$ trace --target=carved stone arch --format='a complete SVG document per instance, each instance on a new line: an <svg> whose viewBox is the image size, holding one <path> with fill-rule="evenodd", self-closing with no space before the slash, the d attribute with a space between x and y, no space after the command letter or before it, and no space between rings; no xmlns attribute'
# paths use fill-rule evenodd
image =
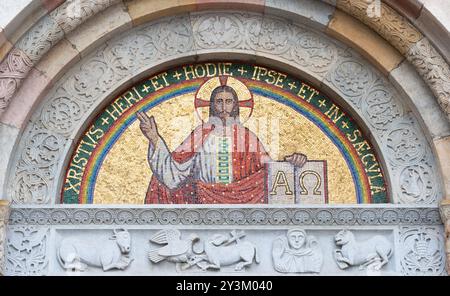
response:
<svg viewBox="0 0 450 296"><path fill-rule="evenodd" d="M69 42L62 41L57 51L68 51L69 65L79 55L78 50L84 55L94 48L82 39L69 36L80 36L82 29L92 28L93 21L72 32L77 27L97 14L106 9L106 17L116 18L117 22L105 32L98 32L100 40L130 26L130 22L139 23L167 14L176 13L180 10L171 10L172 4L167 7L158 7L154 10L144 6L125 3L131 11L132 20L127 13L119 13L123 5L121 1L104 0L93 3L89 0L80 0L80 8L83 13L67 22L62 20L68 6L78 3L78 0L65 3L53 11L58 5L48 7L52 12L49 19L44 17L36 27L25 34L18 44L18 49L10 54L15 58L11 61L20 61L29 59L27 52L31 53L38 50L39 59L62 37L54 32L59 26L63 26ZM267 12L288 17L327 32L336 35L341 33L339 28L332 28L330 20L332 16L336 19L339 11L344 11L355 17L383 36L387 41L397 40L391 44L398 49L403 45L413 46L414 42L408 39L407 36L417 35L412 25L382 2L382 11L390 17L396 26L385 25L377 19L366 19L362 13L368 4L361 5L351 8L352 1L338 1L336 8L334 2L323 1L327 4L313 4L306 0L303 7L296 4L280 2L266 3L264 8ZM448 124L444 119L440 111L436 112L436 103L427 100L427 104L417 99L410 100L417 89L406 89L402 86L408 81L422 84L414 77L404 80L404 74L414 76L407 62L403 62L401 66L390 73L390 78L405 96L415 114L426 131L426 136L432 143L432 149L438 154L444 176L448 178L448 170L445 164L445 149L448 149ZM18 93L16 102L9 113L2 117L3 128L8 136L5 140L10 143L16 141L11 136L15 137L18 131L13 127L23 127L31 107L29 98L37 100L46 92L46 88L60 75L50 72L47 77L45 66L49 65L48 60L43 62L41 67L37 64L35 69L24 68L17 69L20 75L14 78L18 83L31 72L29 79L30 85L23 86L25 89L39 85L45 85L45 89L39 89L33 93L41 93L33 98L34 95L25 97L23 93ZM425 45L428 40L424 39L417 50L411 53L409 60L419 69L420 75L430 77L427 73L432 69L440 69L445 72L437 76L445 78L446 68L439 55L434 53L434 48ZM372 55L369 49L365 48L363 43L344 38L343 42L348 42L359 51L363 51L370 60L380 58ZM445 82L433 79L426 82L432 84L433 91L438 91L440 97L445 98ZM258 4L250 4L245 6L248 10L258 11L263 8ZM54 33L49 35L57 39L42 40L43 33L46 29ZM179 8L187 11L204 8L183 4ZM420 87L423 95L430 97L429 92ZM221 7L220 1L207 8ZM70 43L76 44L77 50L70 49ZM5 148L10 151L14 147L10 144ZM398 6L388 3L398 10L402 10ZM4 179L0 179L0 185L5 183ZM386 55L395 54L391 50ZM4 66L10 71L8 63ZM240 5L237 1L231 5ZM429 65L435 63L437 68ZM439 119L436 125L436 114ZM50 27L44 25L50 22ZM5 80L10 79L7 74ZM383 43L381 38L378 42ZM22 65L23 61L17 64Z"/></svg>
<svg viewBox="0 0 450 296"><path fill-rule="evenodd" d="M278 68L291 64L291 71L298 73L334 94L363 121L385 161L394 201L398 203L416 203L402 187L406 173L412 170L427 178L422 181L427 189L416 204L436 204L442 196L442 183L436 180L440 174L430 147L415 117L404 103L393 86L388 81L357 54L339 42L331 40L325 35L298 24L283 21L280 17L250 13L224 12L201 12L162 19L127 32L113 39L82 60L55 85L31 117L16 152L16 159L13 163L7 192L15 203L36 203L40 204L55 203L54 198L60 190L61 178L72 143L93 112L114 94L119 93L127 83L155 71L155 66L159 64L159 70L163 66L185 60L211 58L225 55L231 59L239 59L239 55L246 55L269 63L278 61L282 63ZM229 19L235 28L230 35L217 37L204 30L200 32L198 25L213 22L219 17ZM322 60L314 62L307 48L302 47L301 39L307 39L323 51L320 55L315 50L315 58ZM373 114L373 103L386 114ZM43 158L31 156L37 153L43 153ZM165 43L159 43L158 38L166 38ZM131 52L135 53L133 60L127 55ZM159 35L163 26L165 36ZM409 159L403 159L403 154L409 155ZM271 40L276 33L278 39ZM402 151L399 146L410 150ZM173 34L169 39L166 34Z"/></svg>
<svg viewBox="0 0 450 296"><path fill-rule="evenodd" d="M253 56L256 61L266 60L279 66L294 62L293 71L301 70L305 76L343 98L365 122L380 147L396 152L390 139L406 133L413 141L417 139L413 146L422 146L407 160L395 157L388 158L389 166L393 167L391 180L401 180L402 174L412 164L415 170L427 170L426 167L417 166L417 162L430 163L434 174L439 174L434 157L419 122L411 112L404 112L408 108L400 98L398 111L393 108L394 113L399 113L403 116L399 119L394 115L395 124L384 125L364 112L372 101L370 97L371 91L385 98L384 93L392 94L396 98L400 96L392 85L359 56L350 50L343 50L344 54L325 72L315 71L300 63L285 53L290 51L286 50L272 55L269 49L260 44L244 47L237 50L232 47L203 48L193 40L192 45L197 47L192 51L186 51L174 57L164 57L154 62L164 68L182 61L202 59L207 55L219 57L224 54L231 55L238 59ZM435 183L437 190L426 194L433 197L431 207L426 199L413 204L407 197L402 198L408 205L365 209L355 208L340 208L305 210L298 209L272 210L264 210L262 218L247 209L241 210L236 217L255 217L259 221L270 221L271 225L297 224L310 225L309 218L315 224L328 226L335 225L361 225L365 223L374 226L382 226L400 231L400 241L396 242L399 246L399 257L410 259L415 250L409 249L415 247L402 244L407 241L426 243L420 239L425 235L431 237L441 244L442 232L436 208L442 185ZM97 208L59 210L49 207L30 209L26 206L14 205L12 216L11 235L38 236L43 239L31 248L45 251L48 234L44 231L34 231L34 226L41 230L46 228L38 225L85 224L140 224L153 223L156 218L157 224L178 223L181 217L184 224L194 223L219 225L232 222L242 226L243 220L233 220L232 215L225 210L216 208L203 211L193 208L194 219L190 220L183 217L190 217L185 209L161 209L146 211L142 209L118 209L112 208L105 210ZM50 202L46 195L41 194L39 184L57 183L53 175L58 176L66 164L61 159L67 155L77 134L83 127L82 122L88 117L72 116L79 124L74 125L73 132L53 122L46 111L53 101L44 100L31 118L18 147L16 163L20 163L19 170L14 171L11 181L19 180L34 186L34 193L23 196L23 202L36 200L41 204ZM83 70L83 64L98 65L99 60L104 59L119 67L113 71L117 78L110 81L102 81L106 86L97 100L104 102L126 87L126 82L134 76L139 78L155 72L150 63L147 69L122 69L116 55L106 56L112 52L111 46L117 45L113 41L87 56L65 76L76 75L77 71ZM365 92L367 101L359 97L355 90L340 85L338 76L349 64L355 63L368 70L368 75L371 79ZM71 88L70 84L59 82L49 93L46 99L51 98L70 105L67 96L58 91L58 87ZM46 149L46 157L41 159L31 159L26 154L27 146ZM398 274L415 274L416 271L409 261L403 260L401 269L394 269ZM442 252L436 248L439 261L433 263L433 274L442 274ZM80 101L81 109L92 102L92 93L84 96ZM103 104L99 102L86 108L91 114ZM43 261L38 272L45 274L47 266ZM430 229L416 229L417 224L430 225ZM71 105L70 109L79 114L80 106ZM125 221L120 218L124 212L132 218ZM155 20L156 24L163 22L170 23L169 19ZM202 12L195 15L202 18ZM407 225L400 229L397 225ZM32 226L22 228L23 224Z"/></svg>

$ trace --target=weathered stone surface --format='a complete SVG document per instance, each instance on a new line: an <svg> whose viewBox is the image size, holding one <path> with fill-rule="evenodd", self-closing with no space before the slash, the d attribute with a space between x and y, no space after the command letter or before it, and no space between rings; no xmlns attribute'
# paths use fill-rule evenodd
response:
<svg viewBox="0 0 450 296"><path fill-rule="evenodd" d="M119 0L70 0L67 1L49 14L51 18L53 18L58 25L63 29L65 33L68 33L91 17L95 15L99 12L105 9L114 4L119 2Z"/></svg>
<svg viewBox="0 0 450 296"><path fill-rule="evenodd" d="M10 23L19 13L21 11L28 5L32 2L34 1L32 0L2 0L0 4L0 27L5 28L10 24Z"/></svg>
<svg viewBox="0 0 450 296"><path fill-rule="evenodd" d="M11 154L17 137L19 133L19 129L0 123L0 142L2 149L2 153L0 153L0 194L2 194L2 198L6 198L4 187L5 187L6 183L5 177L7 174L8 163L11 161Z"/></svg>
<svg viewBox="0 0 450 296"><path fill-rule="evenodd" d="M0 65L0 116L5 110L9 104L11 99L21 83L31 69L32 65L32 62L25 53L15 47L9 54L2 62Z"/></svg>
<svg viewBox="0 0 450 296"><path fill-rule="evenodd" d="M0 62L2 62L6 57L11 50L13 46L12 45L9 41L5 40L5 41L0 47Z"/></svg>
<svg viewBox="0 0 450 296"><path fill-rule="evenodd" d="M70 42L63 38L58 44L51 49L49 53L40 60L34 67L41 72L47 77L49 78L51 83L52 83L59 79L66 69L69 69L75 62L79 61L80 57L79 53L73 46Z"/></svg>
<svg viewBox="0 0 450 296"><path fill-rule="evenodd" d="M28 75L19 89L9 107L3 114L0 120L2 123L21 128L27 121L27 116L30 116L30 112L35 105L51 86L50 79L40 72L33 68Z"/></svg>
<svg viewBox="0 0 450 296"><path fill-rule="evenodd" d="M276 271L272 257L273 251L272 244L277 237L284 235L288 229L293 229L292 221L307 231L308 235L313 235L323 256L323 266L317 271L324 275L440 275L444 270L443 228L434 218L439 217L436 209L426 209L412 208L403 210L380 208L357 210L350 208L336 208L331 206L326 209L318 208L293 210L276 208L266 209L210 208L168 209L95 207L80 209L62 207L56 208L19 209L13 207L10 217L10 223L8 235L8 259L15 259L28 264L21 264L16 267L9 263L7 267L8 275L60 275L64 274L89 275L219 275L223 272L236 275L275 275ZM213 233L230 238L237 234L242 238L242 242L249 242L258 249L260 265L254 263L237 274L233 267L221 266L220 270L200 270L195 264L179 270L168 258L166 264L147 261L149 251L164 247L167 243L159 242L155 235L168 230L176 239L185 240L194 232L201 242L209 242ZM100 268L89 267L84 273L73 273L69 270L65 270L58 260L58 249L62 241L70 237L75 244L88 243L107 249L106 241L108 241L115 226L128 230L132 241L130 255L135 261L123 271L105 272ZM353 246L378 236L373 242L380 241L380 236L393 247L388 257L389 261L377 274L359 267L341 270L335 262L334 252L339 247L334 243L336 234L345 228L354 234ZM32 252L43 256L31 256L17 248L24 242ZM355 217L365 225L362 227L348 221ZM333 217L332 221L338 224L331 224L323 218L328 216ZM89 252L98 252L98 248L90 248ZM49 229L56 235L49 236ZM381 225L377 224L378 220L385 222ZM181 226L167 226L168 223ZM359 220L359 212L364 218ZM375 215L376 221L370 220ZM398 224L399 220L407 222ZM230 243L231 248L237 244ZM296 218L285 218L291 215Z"/></svg>
<svg viewBox="0 0 450 296"><path fill-rule="evenodd" d="M442 110L436 100L429 88L418 74L412 65L407 61L403 61L400 66L391 72L389 78L399 92L402 94L405 101L413 111L417 117L422 119L423 129L429 131L431 138L437 138L450 135L450 123ZM431 139L428 139L431 144Z"/></svg>
<svg viewBox="0 0 450 296"><path fill-rule="evenodd" d="M353 44L358 51L373 63L386 75L400 63L404 58L398 51L372 30L367 27L352 17L337 10L328 27L327 32L348 44L348 43Z"/></svg>
<svg viewBox="0 0 450 296"><path fill-rule="evenodd" d="M443 231L438 209L430 207L412 207L395 205L364 208L352 206L336 206L299 208L287 207L267 207L263 208L214 206L200 208L194 205L171 206L171 208L157 207L116 207L95 205L89 207L79 208L66 206L48 207L27 207L13 206L11 210L7 244L8 258L22 263L15 265L7 262L7 275L60 275L64 274L89 275L175 274L190 275L218 275L222 272L243 275L275 274L276 270L272 258L273 251L270 247L278 236L285 235L287 230L300 227L316 238L324 257L323 266L317 271L323 274L346 275L375 275L371 271L354 268L343 270L338 268L333 255L337 247L334 242L336 234L342 229L348 229L353 233L356 242L362 242L379 235L388 240L393 247L393 253L389 257L389 262L376 275L438 275L444 268ZM155 264L146 260L149 251L164 246L155 242L156 238L149 243L156 233L161 233L162 229L175 233L180 233L180 239L187 239L194 231L202 241L207 242L212 234L221 234L231 238L230 234L241 234L243 242L248 241L258 247L260 264L254 264L238 273L234 273L233 268L201 271L194 265L184 270L177 269L171 262ZM118 228L127 229L132 239L130 255L135 261L123 271L105 272L100 268L89 268L85 273L74 273L63 269L58 260L58 248L63 240L69 237L75 238L75 242L92 242L101 248L106 247L103 242L109 240L112 231ZM173 223L180 226L167 226ZM25 244L27 249L21 248Z"/></svg>
<svg viewBox="0 0 450 296"><path fill-rule="evenodd" d="M335 10L335 8L319 1L303 0L266 0L265 5L265 13L281 16L285 18L288 18L296 22L302 23L321 30L324 30L328 24Z"/></svg>
<svg viewBox="0 0 450 296"><path fill-rule="evenodd" d="M162 206L118 205L100 205L85 205L82 209L70 205L40 206L30 205L13 205L10 225L16 225L71 226L90 225L94 227L109 225L114 227L123 224L123 216L127 217L127 225L145 226L175 223L185 226L200 225L210 226L215 225L258 225L262 227L272 225L311 225L313 221L323 226L334 226L344 224L350 226L380 226L384 227L411 226L416 224L427 225L443 225L439 210L436 206L386 205L373 205L369 207L363 207L356 205L333 205L300 207L296 205L284 205L280 212L280 207L267 205L263 207L256 207L248 205L234 206L234 215L230 215L230 207L226 205L209 205L199 206L194 204ZM104 215L106 209L109 215ZM34 218L40 216L39 220Z"/></svg>
<svg viewBox="0 0 450 296"><path fill-rule="evenodd" d="M443 221L445 229L445 233L444 237L445 241L446 265L447 274L450 275L450 198L448 195L447 198L442 200L440 204L440 208L439 209L442 221Z"/></svg>
<svg viewBox="0 0 450 296"><path fill-rule="evenodd" d="M39 1L33 0L33 2L29 5L16 16L10 24L5 30L6 35L8 39L12 44L16 44L21 37L27 34L29 30L34 30L34 26L39 23L39 22L48 12L42 4L40 0Z"/></svg>
<svg viewBox="0 0 450 296"><path fill-rule="evenodd" d="M334 7L336 6L336 0L322 0L322 2L326 3Z"/></svg>
<svg viewBox="0 0 450 296"><path fill-rule="evenodd" d="M2 28L0 26L0 49L7 40L6 37L3 32ZM0 55L0 60L1 62L2 58Z"/></svg>
<svg viewBox="0 0 450 296"><path fill-rule="evenodd" d="M91 48L95 48L102 44L114 34L119 34L123 31L131 27L131 19L129 15L125 10L125 7L121 4L120 4L109 7L104 11L99 13L95 16L76 28L76 29L65 37L82 56Z"/></svg>
<svg viewBox="0 0 450 296"><path fill-rule="evenodd" d="M251 13L238 13L198 12L196 13L191 13L190 19L192 24L193 35L195 42L195 46L200 53L205 50L209 51L219 48L225 48L237 50L246 50L254 53L261 31L261 27L262 19L261 14ZM285 40L288 32L281 37ZM266 33L271 36L271 31Z"/></svg>
<svg viewBox="0 0 450 296"><path fill-rule="evenodd" d="M40 27L38 26L37 31L31 30L29 35L22 37L23 42L22 47L26 49L30 56L19 49L14 49L0 65L0 116L9 104L10 100L33 65L36 62L49 50L50 46L60 40L63 36L60 27L64 30L65 34L69 32L92 16L119 1L117 0L103 0L99 1L89 0L72 0L66 2L50 13L50 17L54 20L54 22L47 17L40 22ZM46 34L50 34L51 38L47 41ZM43 9L38 10L37 14L47 10ZM35 5L37 1L32 3Z"/></svg>
<svg viewBox="0 0 450 296"><path fill-rule="evenodd" d="M423 5L424 4L419 1L415 0L397 1L399 0L386 0L382 1L384 2L393 8L398 12L400 12L411 21L412 20L414 20L419 17Z"/></svg>
<svg viewBox="0 0 450 296"><path fill-rule="evenodd" d="M435 148L438 159L441 166L441 170L444 182L445 197L448 198L450 197L450 136L447 136L447 137L435 140L434 143Z"/></svg>
<svg viewBox="0 0 450 296"><path fill-rule="evenodd" d="M407 54L407 58L416 68L418 72L429 86L438 100L439 104L450 120L450 67L436 51L427 39L424 38L416 44L415 44Z"/></svg>
<svg viewBox="0 0 450 296"><path fill-rule="evenodd" d="M134 25L137 25L169 15L177 14L177 13L193 11L197 8L197 0L168 0L164 1L152 0L128 0L124 3L128 8L128 12L132 19Z"/></svg>
<svg viewBox="0 0 450 296"><path fill-rule="evenodd" d="M246 11L250 11L262 13L264 9L265 0L197 0L197 9L200 10L215 10L213 9L221 10L225 9L229 10Z"/></svg>
<svg viewBox="0 0 450 296"><path fill-rule="evenodd" d="M8 227L6 246L5 247L7 255L5 267L5 275L12 276L37 276L46 274L48 266L49 258L47 255L47 250L49 234L49 229L41 227L20 226L14 228Z"/></svg>
<svg viewBox="0 0 450 296"><path fill-rule="evenodd" d="M450 26L450 16L448 12L450 11L450 2L446 1L436 0L421 0L424 6L424 9L431 13L440 23L441 23L444 28L447 28L447 33Z"/></svg>
<svg viewBox="0 0 450 296"><path fill-rule="evenodd" d="M450 2L444 1L426 1L419 18L415 21L415 25L422 30L426 36L433 44L436 48L446 59L447 63L450 63L450 16L448 13L450 10Z"/></svg>
<svg viewBox="0 0 450 296"><path fill-rule="evenodd" d="M337 0L337 7L358 19L373 29L404 55L405 55L414 44L422 38L422 34L403 17L390 7L382 2L381 3L381 9L380 16L369 17L367 13L367 9L369 5L367 1L351 0Z"/></svg>
<svg viewBox="0 0 450 296"><path fill-rule="evenodd" d="M48 17L44 17L29 31L20 39L16 45L16 47L23 51L29 57L33 64L34 64L54 46L57 42L63 38L64 34L62 30L52 19Z"/></svg>
<svg viewBox="0 0 450 296"><path fill-rule="evenodd" d="M64 0L41 0L45 8L50 12L57 8L60 5L66 1Z"/></svg>
<svg viewBox="0 0 450 296"><path fill-rule="evenodd" d="M398 254L403 275L414 276L432 275L437 276L445 274L445 248L444 229L441 227L433 227L416 226L412 227L401 227L399 233L400 241L399 243L403 246Z"/></svg>
<svg viewBox="0 0 450 296"><path fill-rule="evenodd" d="M4 275L5 273L5 260L6 238L6 228L9 217L10 208L9 207L9 202L5 200L0 199L0 276Z"/></svg>

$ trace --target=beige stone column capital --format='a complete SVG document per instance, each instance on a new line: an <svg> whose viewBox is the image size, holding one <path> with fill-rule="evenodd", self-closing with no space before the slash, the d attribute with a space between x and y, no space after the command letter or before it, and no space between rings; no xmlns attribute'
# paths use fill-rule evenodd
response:
<svg viewBox="0 0 450 296"><path fill-rule="evenodd" d="M444 224L445 230L445 241L446 263L446 269L449 276L450 274L450 198L449 198L442 200L440 204L440 210L441 218Z"/></svg>
<svg viewBox="0 0 450 296"><path fill-rule="evenodd" d="M10 205L8 201L4 200L0 200L0 275L4 275L5 261L4 259L6 246L6 227L9 217L10 209Z"/></svg>

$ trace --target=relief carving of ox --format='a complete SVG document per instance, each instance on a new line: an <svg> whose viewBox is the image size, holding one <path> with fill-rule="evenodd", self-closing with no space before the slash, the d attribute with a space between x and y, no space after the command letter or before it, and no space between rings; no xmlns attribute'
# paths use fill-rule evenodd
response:
<svg viewBox="0 0 450 296"><path fill-rule="evenodd" d="M348 230L341 230L335 237L335 245L342 247L339 249L335 249L334 253L336 262L340 269L345 269L351 266L359 265L359 269L363 269L369 267L369 266L375 270L380 270L384 265L388 263L389 259L392 255L393 251L391 243L384 237L377 235L365 241L359 242L356 241L353 233Z"/></svg>
<svg viewBox="0 0 450 296"><path fill-rule="evenodd" d="M133 260L129 256L131 248L131 237L127 230L121 229L119 230L114 230L114 233L109 240L104 241L86 242L76 238L67 238L62 241L58 250L58 259L62 267L67 270L76 271L85 271L88 266L99 267L106 271L113 269L118 269L123 270L127 268Z"/></svg>

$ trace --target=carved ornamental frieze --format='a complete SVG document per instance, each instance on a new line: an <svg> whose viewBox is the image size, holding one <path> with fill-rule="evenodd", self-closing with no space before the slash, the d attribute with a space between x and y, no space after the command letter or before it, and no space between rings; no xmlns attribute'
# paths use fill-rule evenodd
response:
<svg viewBox="0 0 450 296"><path fill-rule="evenodd" d="M222 206L199 207L195 205L175 205L172 209L150 206L141 206L137 208L89 206L83 208L71 206L23 208L13 207L10 219L6 247L6 275L215 275L220 274L237 275L445 275L445 255L441 221L437 209L429 207L421 208L369 206L362 208L324 205L317 207L298 208L294 205L283 208L257 205L245 208L237 208Z"/></svg>

